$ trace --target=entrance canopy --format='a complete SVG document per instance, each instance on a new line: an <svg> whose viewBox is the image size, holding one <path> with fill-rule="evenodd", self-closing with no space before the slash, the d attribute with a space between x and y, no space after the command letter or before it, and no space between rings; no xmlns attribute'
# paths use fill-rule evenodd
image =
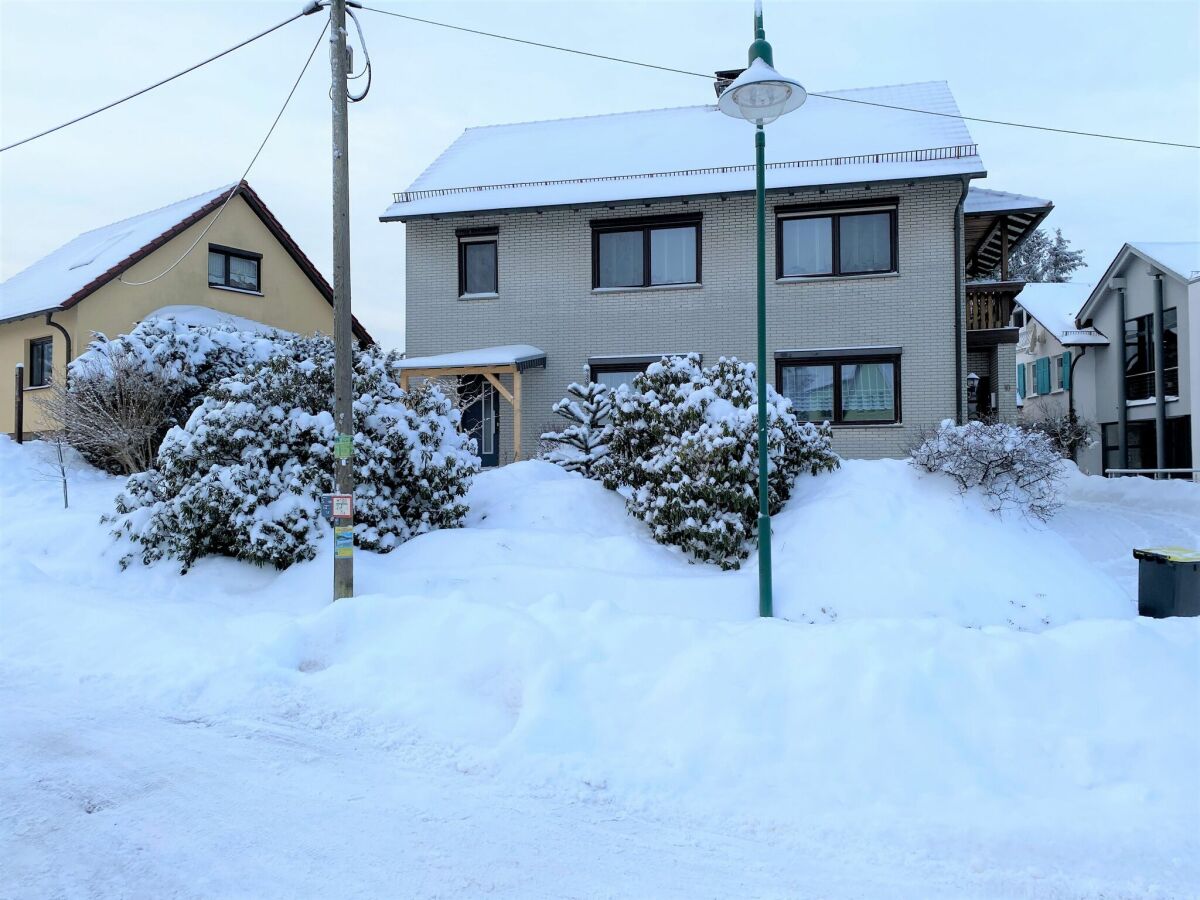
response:
<svg viewBox="0 0 1200 900"><path fill-rule="evenodd" d="M396 365L400 375L401 388L407 389L410 377L438 378L468 376L482 376L513 407L513 450L515 459L521 459L522 373L531 369L546 368L546 357L544 351L531 345L503 345L499 346L400 360ZM511 391L499 380L502 375L511 376L512 387Z"/></svg>

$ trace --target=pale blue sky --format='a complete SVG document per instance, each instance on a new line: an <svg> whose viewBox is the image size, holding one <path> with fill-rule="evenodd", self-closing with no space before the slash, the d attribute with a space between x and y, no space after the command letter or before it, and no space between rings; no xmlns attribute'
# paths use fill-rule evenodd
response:
<svg viewBox="0 0 1200 900"><path fill-rule="evenodd" d="M766 0L766 23L778 66L814 91L945 78L965 114L1200 143L1200 2L806 3ZM713 102L712 85L697 79L504 43L362 12L376 73L371 96L352 109L351 136L353 282L356 314L386 345L403 346L403 225L377 222L393 191L403 189L463 128L475 125ZM0 156L0 277L6 278L80 232L237 179L265 132L321 27L315 15L121 108ZM285 17L301 2L0 2L0 136L5 144L129 92ZM970 123L989 173L985 186L1051 198L1057 206L1048 221L1086 251L1091 267L1076 278L1097 277L1124 241L1200 240L1200 152L1120 143ZM371 4L445 21L705 72L743 64L750 33L751 1L711 3L402 3L374 0ZM320 51L250 181L321 269L330 272L328 57Z"/></svg>

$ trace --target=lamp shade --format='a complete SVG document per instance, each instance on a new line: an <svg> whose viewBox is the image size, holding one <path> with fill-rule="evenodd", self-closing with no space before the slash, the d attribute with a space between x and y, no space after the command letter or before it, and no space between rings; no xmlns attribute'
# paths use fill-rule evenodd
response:
<svg viewBox="0 0 1200 900"><path fill-rule="evenodd" d="M724 90L718 99L718 108L727 115L756 123L769 124L784 114L800 107L807 100L807 93L800 83L779 73L770 65L760 58L756 58L747 69Z"/></svg>

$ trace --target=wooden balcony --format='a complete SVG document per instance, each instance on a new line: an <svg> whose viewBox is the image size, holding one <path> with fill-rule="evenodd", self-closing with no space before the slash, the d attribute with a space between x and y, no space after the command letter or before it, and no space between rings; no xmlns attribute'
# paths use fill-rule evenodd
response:
<svg viewBox="0 0 1200 900"><path fill-rule="evenodd" d="M968 331L983 330L1012 327L1015 299L1024 286L1024 281L980 282L966 284L966 327Z"/></svg>

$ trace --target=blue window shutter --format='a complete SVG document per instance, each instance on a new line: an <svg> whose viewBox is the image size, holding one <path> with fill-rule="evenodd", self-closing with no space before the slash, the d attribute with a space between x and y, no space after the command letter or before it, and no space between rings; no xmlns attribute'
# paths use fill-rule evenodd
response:
<svg viewBox="0 0 1200 900"><path fill-rule="evenodd" d="M1071 354L1069 351L1062 354L1061 360L1062 372L1062 385L1064 390L1070 390L1070 384Z"/></svg>
<svg viewBox="0 0 1200 900"><path fill-rule="evenodd" d="M1048 357L1038 358L1035 365L1037 384L1037 391L1039 395L1050 394L1049 361Z"/></svg>
<svg viewBox="0 0 1200 900"><path fill-rule="evenodd" d="M1018 396L1024 399L1026 395L1026 367L1023 363L1018 365L1017 370L1017 384Z"/></svg>

